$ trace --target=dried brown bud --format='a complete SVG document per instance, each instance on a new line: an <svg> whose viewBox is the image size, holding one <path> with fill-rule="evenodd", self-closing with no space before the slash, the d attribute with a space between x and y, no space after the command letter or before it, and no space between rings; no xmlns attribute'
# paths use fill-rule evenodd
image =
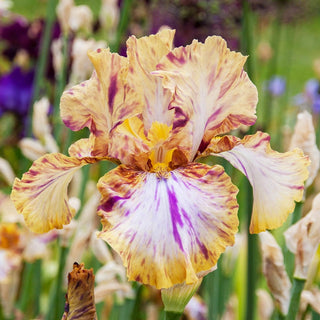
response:
<svg viewBox="0 0 320 320"><path fill-rule="evenodd" d="M73 271L68 274L68 288L66 298L65 311L63 315L62 320L70 320L74 319L81 320L97 320L96 314L94 298L94 277L92 269L88 270L84 268L84 264L79 264L75 262L73 266Z"/></svg>

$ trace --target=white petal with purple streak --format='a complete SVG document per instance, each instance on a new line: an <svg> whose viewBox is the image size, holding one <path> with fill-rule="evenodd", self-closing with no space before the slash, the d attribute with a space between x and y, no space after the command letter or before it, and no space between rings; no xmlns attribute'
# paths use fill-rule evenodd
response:
<svg viewBox="0 0 320 320"><path fill-rule="evenodd" d="M100 235L105 240L120 254L128 271L129 280L135 280L161 288L167 288L181 282L192 283L198 280L199 273L211 269L227 245L232 245L238 227L236 194L238 189L231 183L230 179L224 172L222 167L218 166L212 168L204 164L192 163L186 167L173 170L165 177L155 173L140 172L126 166L120 166L107 174L99 180L98 187L102 195L102 201L98 211L102 218L103 230Z"/></svg>

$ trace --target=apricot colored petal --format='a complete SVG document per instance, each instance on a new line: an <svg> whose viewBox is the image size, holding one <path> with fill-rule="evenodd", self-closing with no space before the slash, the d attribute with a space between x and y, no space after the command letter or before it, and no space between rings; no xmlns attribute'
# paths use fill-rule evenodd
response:
<svg viewBox="0 0 320 320"><path fill-rule="evenodd" d="M13 189L11 194L11 198L18 212L23 214L26 224L33 232L44 233L54 228L61 229L64 224L69 224L76 211L68 204L67 189L69 184L75 172L88 163L85 159L70 158L62 154L57 153L55 154L49 154L42 157L35 161L29 170L23 175L21 180L16 178L13 185Z"/></svg>
<svg viewBox="0 0 320 320"><path fill-rule="evenodd" d="M152 71L156 70L156 66L162 57L169 53L172 48L172 44L175 31L174 30L164 29L155 35L151 35L147 37L143 37L139 39L133 36L128 39L127 44L127 55L129 60L130 68L128 74L128 84L134 91L140 95L143 109L143 114L144 124L147 131L149 130L153 122L158 121L170 125L172 122L173 112L167 109L172 98L172 93L168 90L163 88L161 79L151 74Z"/></svg>
<svg viewBox="0 0 320 320"><path fill-rule="evenodd" d="M225 41L221 37L213 36L207 38L204 44L195 40L189 46L176 48L161 60L153 74L163 77L163 85L175 93L171 106L176 112L173 127L184 127L186 123L191 122L193 127L191 131L193 138L191 155L195 156L197 150L203 151L213 136L227 132L238 127L242 124L247 125L253 125L256 119L255 112L257 101L257 90L243 69L246 58L239 53L233 52L228 49Z"/></svg>
<svg viewBox="0 0 320 320"><path fill-rule="evenodd" d="M148 142L146 137L144 133L144 128L143 121L138 117L134 117L125 120L125 121L116 127L114 129L111 134L111 138L109 148L109 156L120 160L121 163L138 167L146 170L146 166L148 158L147 154L150 150Z"/></svg>
<svg viewBox="0 0 320 320"><path fill-rule="evenodd" d="M141 113L141 104L138 96L127 83L128 70L129 66L128 59L115 53L111 53L109 49L98 49L88 53L90 59L93 64L102 88L104 96L105 108L106 116L109 122L108 131L117 124L127 118Z"/></svg>
<svg viewBox="0 0 320 320"><path fill-rule="evenodd" d="M105 98L101 83L94 71L90 79L79 84L64 92L61 98L60 107L60 111L62 119L65 125L73 131L77 131L87 127L94 136L94 140L93 147L97 144L95 155L107 155L107 146L109 134L112 125L111 118L108 113L107 102ZM97 146L103 144L104 148L99 147Z"/></svg>
<svg viewBox="0 0 320 320"><path fill-rule="evenodd" d="M294 209L295 205L295 201L300 201L303 195L304 183L308 176L308 168L309 162L308 158L304 156L301 150L297 149L284 153L279 153L271 149L270 144L270 137L267 133L257 132L256 134L247 136L243 140L233 137L223 137L224 143L222 145L232 148L228 151L221 148L217 154L216 144L218 139L214 138L206 151L213 150L212 154L226 159L236 168L246 175L252 186L254 199L252 217L250 227L250 233L256 233L281 226L288 216ZM228 138L230 143L225 143Z"/></svg>
<svg viewBox="0 0 320 320"><path fill-rule="evenodd" d="M134 280L160 288L167 288L179 283L185 282L190 284L195 282L215 266L220 255L226 247L233 244L238 227L237 211L238 207L236 200L237 189L220 166L211 167L207 165L196 163L192 163L185 167L174 170L166 177L161 177L156 174L134 170L130 167L122 165L111 171L99 180L98 188L102 195L102 199L98 211L102 219L103 229L99 236L107 241L121 256L126 267L129 280Z"/></svg>
<svg viewBox="0 0 320 320"><path fill-rule="evenodd" d="M116 159L106 156L97 156L96 154L96 150L93 145L96 141L94 136L90 134L90 138L86 139L86 138L78 140L71 145L68 150L69 155L72 157L84 160L88 163L94 163L100 160L108 160L116 163L120 162Z"/></svg>

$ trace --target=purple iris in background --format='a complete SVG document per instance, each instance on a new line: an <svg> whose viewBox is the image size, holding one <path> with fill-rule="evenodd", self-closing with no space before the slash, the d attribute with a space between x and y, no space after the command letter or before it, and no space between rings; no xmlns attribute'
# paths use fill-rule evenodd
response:
<svg viewBox="0 0 320 320"><path fill-rule="evenodd" d="M274 76L269 80L267 88L271 95L275 97L281 96L285 91L286 89L286 81L283 77L279 76Z"/></svg>
<svg viewBox="0 0 320 320"><path fill-rule="evenodd" d="M21 49L28 53L29 57L33 60L37 60L40 52L41 40L45 25L44 20L37 19L29 23L23 16L13 16L11 21L0 22L0 38L3 44L3 46L1 54L6 57L12 62L17 54ZM46 75L48 79L54 80L54 72L52 64L52 54L50 53ZM53 28L52 33L52 40L58 38L61 33L60 27L58 23L56 23Z"/></svg>
<svg viewBox="0 0 320 320"><path fill-rule="evenodd" d="M316 113L320 113L320 85L319 80L315 79L311 79L306 83L305 88L305 93L308 100L312 107L313 112Z"/></svg>
<svg viewBox="0 0 320 320"><path fill-rule="evenodd" d="M9 73L4 75L0 77L0 116L8 112L13 113L19 120L22 125L22 134L26 130L27 120L28 111L30 106L33 93L33 85L34 71L24 71L19 67L15 66Z"/></svg>
<svg viewBox="0 0 320 320"><path fill-rule="evenodd" d="M294 104L303 108L308 108L312 110L310 111L316 114L320 114L320 84L319 80L315 79L311 79L307 81L305 85L304 92L299 94L294 97Z"/></svg>

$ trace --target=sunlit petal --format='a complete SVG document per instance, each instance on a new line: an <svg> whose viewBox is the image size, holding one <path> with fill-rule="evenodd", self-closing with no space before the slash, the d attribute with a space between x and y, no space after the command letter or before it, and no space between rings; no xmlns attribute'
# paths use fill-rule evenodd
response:
<svg viewBox="0 0 320 320"><path fill-rule="evenodd" d="M108 130L116 124L129 117L139 114L142 111L139 109L140 103L137 99L137 93L130 88L127 83L127 78L129 66L128 59L115 53L111 53L109 49L100 49L88 52L89 57L94 66L100 82L104 96L105 108L106 116L109 122Z"/></svg>
<svg viewBox="0 0 320 320"><path fill-rule="evenodd" d="M100 235L105 240L120 254L127 269L129 280L135 280L161 288L167 288L184 281L188 284L197 281L201 272L211 269L216 263L220 255L224 251L226 246L233 244L238 225L236 196L237 190L220 166L210 167L203 164L193 163L183 168L174 170L165 178L153 173L135 171L129 167L122 165L102 177L98 183L98 188L102 195L102 201L98 211L102 218L103 230Z"/></svg>
<svg viewBox="0 0 320 320"><path fill-rule="evenodd" d="M246 136L243 140L233 137L225 137L219 140L214 138L206 151L218 156L222 157L229 161L232 165L246 175L252 185L254 200L252 217L250 227L250 233L256 233L281 226L288 216L293 210L295 205L295 201L300 201L303 195L304 183L308 176L308 170L309 160L302 154L301 150L297 149L284 153L279 153L271 149L270 144L270 136L265 133L259 132L254 135Z"/></svg>
<svg viewBox="0 0 320 320"><path fill-rule="evenodd" d="M144 126L142 120L138 117L134 117L125 120L122 124L118 126L112 131L111 136L112 138L110 142L109 151L109 155L114 158L118 159L124 164L132 165L136 165L140 168L145 168L148 158L147 153L150 149L148 144L147 139L144 133Z"/></svg>
<svg viewBox="0 0 320 320"><path fill-rule="evenodd" d="M80 84L73 87L63 93L60 104L61 116L63 121L67 127L74 131L78 131L87 126L93 134L97 130L107 131L111 126L110 120L107 116L107 106L101 84L96 73L94 72L89 80L84 81Z"/></svg>
<svg viewBox="0 0 320 320"><path fill-rule="evenodd" d="M70 158L62 154L56 154L48 154L35 161L29 170L23 175L21 180L16 177L13 187L11 198L15 205L18 212L23 214L26 224L33 232L44 233L54 228L62 228L64 224L69 224L76 211L68 204L67 189L69 184L76 170L80 169L84 165L88 162L84 159Z"/></svg>
<svg viewBox="0 0 320 320"><path fill-rule="evenodd" d="M96 154L102 155L102 156L107 154L107 146L109 130L111 129L111 117L108 117L107 105L101 83L94 71L90 79L79 84L64 92L61 98L60 107L61 116L64 123L67 127L74 131L77 131L87 127L97 140ZM97 146L103 144L104 149Z"/></svg>
<svg viewBox="0 0 320 320"><path fill-rule="evenodd" d="M172 48L172 43L175 31L174 30L164 29L155 35L151 35L147 37L143 37L139 39L133 36L128 39L127 44L127 53L130 65L128 76L128 82L131 88L142 97L141 102L144 108L143 113L144 124L147 131L149 130L153 122L158 121L170 125L172 121L173 112L167 109L172 98L172 93L168 90L163 88L161 79L151 74L152 71L156 70L156 66L162 57L169 53Z"/></svg>
<svg viewBox="0 0 320 320"><path fill-rule="evenodd" d="M192 155L194 156L199 147L202 152L213 136L224 133L236 128L241 124L252 125L256 120L255 111L257 100L257 92L256 88L243 70L243 66L247 58L238 53L232 52L228 49L225 41L220 37L207 37L204 44L194 40L191 45L175 49L162 59L154 73L162 77L164 86L175 93L171 106L177 113L173 127L185 126L186 122L191 121L193 138Z"/></svg>

